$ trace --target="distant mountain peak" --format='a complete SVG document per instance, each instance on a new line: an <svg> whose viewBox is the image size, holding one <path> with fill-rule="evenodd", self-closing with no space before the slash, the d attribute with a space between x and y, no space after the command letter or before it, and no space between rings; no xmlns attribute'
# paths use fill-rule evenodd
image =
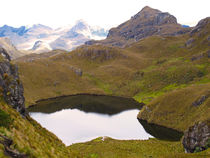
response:
<svg viewBox="0 0 210 158"><path fill-rule="evenodd" d="M79 24L81 24L88 25L86 21L82 19L80 19L76 21L76 25Z"/></svg>
<svg viewBox="0 0 210 158"><path fill-rule="evenodd" d="M76 32L76 31L80 30L84 30L89 29L89 25L87 24L88 23L81 19L75 22L77 23L73 26L71 30Z"/></svg>
<svg viewBox="0 0 210 158"><path fill-rule="evenodd" d="M41 24L35 24L29 29L36 29L40 28L52 30L52 28L48 26Z"/></svg>

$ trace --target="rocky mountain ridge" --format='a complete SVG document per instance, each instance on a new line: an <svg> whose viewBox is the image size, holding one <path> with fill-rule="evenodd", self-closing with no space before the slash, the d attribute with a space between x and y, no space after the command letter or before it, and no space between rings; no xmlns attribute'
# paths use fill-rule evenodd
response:
<svg viewBox="0 0 210 158"><path fill-rule="evenodd" d="M133 43L147 37L155 35L168 36L174 36L187 33L191 30L191 28L185 27L177 23L177 19L172 15L166 12L162 12L156 9L151 8L147 6L146 6L129 20L119 25L118 27L110 29L106 40L98 41L90 41L86 42L87 45L98 44L103 44L115 46L123 47L131 43Z"/></svg>

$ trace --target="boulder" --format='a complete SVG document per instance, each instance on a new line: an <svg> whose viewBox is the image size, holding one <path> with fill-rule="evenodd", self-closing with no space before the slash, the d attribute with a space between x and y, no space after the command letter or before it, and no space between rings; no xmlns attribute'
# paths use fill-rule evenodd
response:
<svg viewBox="0 0 210 158"><path fill-rule="evenodd" d="M210 120L206 120L208 121L200 122L196 123L195 125L191 127L184 133L184 137L182 141L182 143L184 147L186 152L188 153L192 153L205 150L210 146Z"/></svg>

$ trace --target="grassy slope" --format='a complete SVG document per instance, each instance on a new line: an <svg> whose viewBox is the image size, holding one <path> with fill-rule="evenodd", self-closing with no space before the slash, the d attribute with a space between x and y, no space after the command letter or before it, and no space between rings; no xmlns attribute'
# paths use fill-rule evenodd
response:
<svg viewBox="0 0 210 158"><path fill-rule="evenodd" d="M127 141L121 140L116 140L108 138L103 141L102 141L100 137L96 139L86 143L83 143L75 144L69 147L69 150L75 152L79 155L86 158L108 158L106 157L113 158L176 158L189 157L202 158L206 158L210 156L210 149L206 151L200 153L192 154L185 154L181 144L180 142L170 142L153 139L138 141L140 140L131 140Z"/></svg>
<svg viewBox="0 0 210 158"><path fill-rule="evenodd" d="M8 114L9 114L11 120L12 120L8 127L2 126L2 122L0 125L0 133L10 138L14 141L12 148L13 148L23 153L27 154L31 157L39 157L46 158L50 157L52 158L56 158L61 157L59 158L69 157L69 155L74 156L75 156L73 152L69 152L65 146L56 136L40 126L38 123L30 118L26 119L23 119L18 112L17 112L9 106L2 101L0 103L0 109ZM0 157L4 157L3 151L4 149L2 145L0 145Z"/></svg>
<svg viewBox="0 0 210 158"><path fill-rule="evenodd" d="M20 76L25 88L25 95L27 103L30 104L39 99L52 97L66 94L87 93L109 94L113 95L134 97L138 100L143 99L142 95L159 91L168 86L177 86L183 84L187 84L196 78L199 79L199 75L206 70L208 59L203 59L204 61L197 62L197 66L189 60L193 53L195 52L189 51L185 48L180 48L178 47L183 46L186 39L173 37L163 39L160 37L150 37L124 50L116 48L112 50L107 47L97 46L98 48L89 47L88 51L80 48L68 54L64 54L48 59L37 60L33 62L16 62L19 66ZM71 66L82 69L84 73L82 77L78 76L71 70ZM105 56L98 55L94 52L100 51L102 49L106 49L112 53ZM112 58L106 59L107 56L113 56ZM112 55L117 51L118 55ZM189 76L184 76L187 72ZM83 56L79 54L84 54Z"/></svg>
<svg viewBox="0 0 210 158"><path fill-rule="evenodd" d="M202 84L198 85L193 85L186 88L179 89L165 94L155 99L149 104L142 109L138 116L140 118L146 120L150 122L159 124L164 126L168 126L179 130L182 131L186 130L188 127L194 125L199 119L199 121L206 120L210 117L210 97L207 98L204 102L204 103L198 106L194 106L193 103L194 102L198 100L203 96L210 96L210 84Z"/></svg>

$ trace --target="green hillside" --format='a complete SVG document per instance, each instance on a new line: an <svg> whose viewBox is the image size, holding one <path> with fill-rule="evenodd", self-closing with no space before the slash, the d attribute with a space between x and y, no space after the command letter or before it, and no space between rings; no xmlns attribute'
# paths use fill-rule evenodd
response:
<svg viewBox="0 0 210 158"><path fill-rule="evenodd" d="M32 158L38 157L47 158L51 157L54 158L58 158L58 157L62 158L66 157L67 158L71 155L74 156L74 153L70 152L69 151L63 143L53 134L48 131L44 128L40 126L37 122L29 117L25 118L24 118L15 110L1 100L0 103L0 116L1 120L0 125L0 136L5 136L12 140L13 144L10 146L12 150L15 150L21 153L23 153L27 155ZM4 155L4 145L3 147L1 140L0 143L0 157L8 157ZM4 114L4 119L7 115L7 119L2 120L3 116Z"/></svg>

